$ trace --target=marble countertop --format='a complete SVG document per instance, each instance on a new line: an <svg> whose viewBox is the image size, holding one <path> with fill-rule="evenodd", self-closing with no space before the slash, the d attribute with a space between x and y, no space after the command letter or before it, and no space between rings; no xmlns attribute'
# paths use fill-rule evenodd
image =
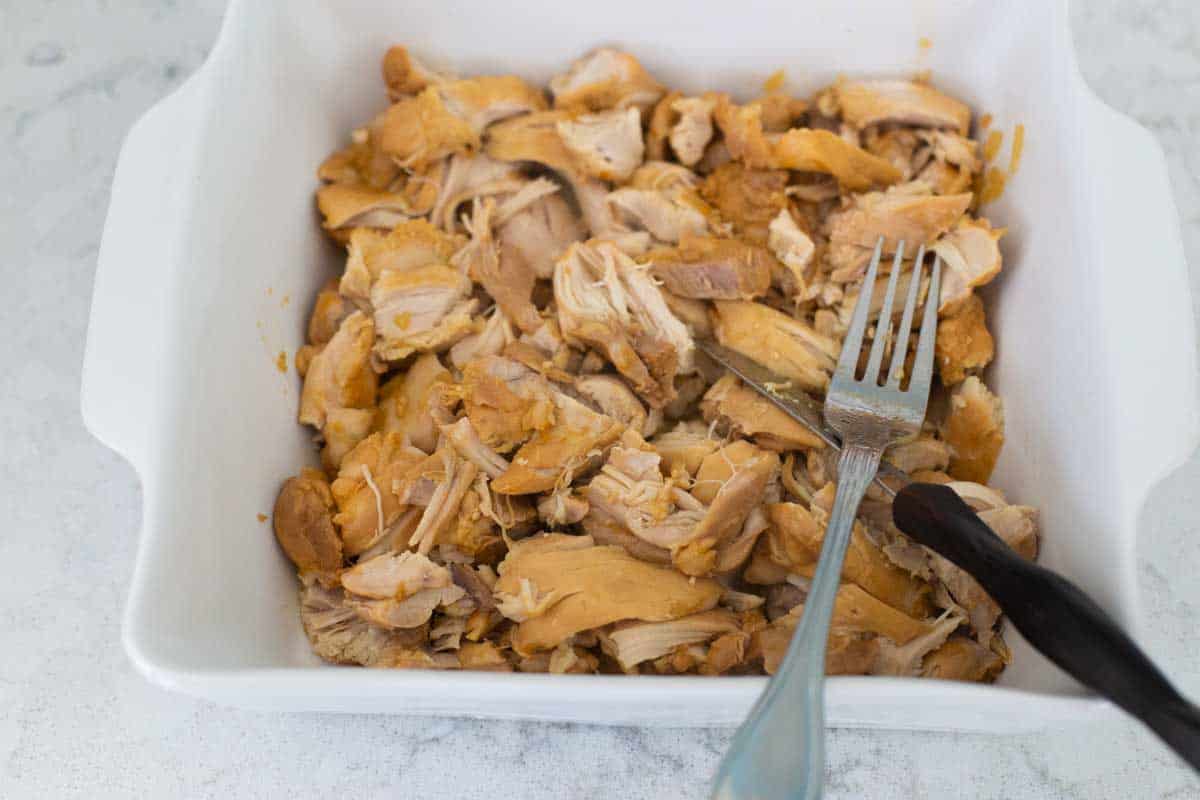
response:
<svg viewBox="0 0 1200 800"><path fill-rule="evenodd" d="M78 406L79 374L95 260L118 146L132 121L201 64L217 33L224 0L82 0L70 3L0 1L0 272L5 300L0 319L0 439L5 445L0 461L0 559L9 573L0 586L0 797L279 797L316 796L458 798L479 794L494 798L700 798L729 730L626 729L369 716L262 714L219 707L160 690L135 674L119 645L119 623L134 557L141 501L137 479L127 464L93 440L82 426ZM1198 798L1200 782L1137 724L1121 721L1063 732L1013 737L837 730L829 744L830 799ZM1190 0L1080 0L1071 14L1082 70L1104 100L1151 128L1166 149L1193 276L1193 301L1200 283L1200 5ZM1200 696L1200 580L1200 458L1195 458L1155 490L1142 521L1138 571L1149 619L1146 646L1183 688Z"/></svg>

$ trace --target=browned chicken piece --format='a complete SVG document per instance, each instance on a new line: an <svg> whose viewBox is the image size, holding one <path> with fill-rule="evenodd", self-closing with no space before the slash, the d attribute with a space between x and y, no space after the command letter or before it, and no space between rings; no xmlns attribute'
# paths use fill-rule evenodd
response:
<svg viewBox="0 0 1200 800"><path fill-rule="evenodd" d="M542 94L515 76L485 76L472 79L448 81L429 86L415 96L403 97L384 113L381 148L404 167L418 167L461 151L478 149L482 132L491 124L512 116L545 109L545 102Z"/></svg>
<svg viewBox="0 0 1200 800"><path fill-rule="evenodd" d="M479 469L490 478L496 478L509 468L509 462L483 443L467 417L463 417L450 425L441 426L441 431L460 456L475 464Z"/></svg>
<svg viewBox="0 0 1200 800"><path fill-rule="evenodd" d="M773 159L770 167L826 173L833 176L841 186L850 191L862 191L875 186L886 186L900 181L901 175L890 163L871 154L834 133L825 130L796 128L785 132L773 146Z"/></svg>
<svg viewBox="0 0 1200 800"><path fill-rule="evenodd" d="M524 442L535 432L551 427L555 421L554 391L546 379L518 362L498 356L488 356L468 364L463 371L461 387L465 412L483 443L501 453L507 453Z"/></svg>
<svg viewBox="0 0 1200 800"><path fill-rule="evenodd" d="M375 410L368 409L337 408L328 410L325 425L322 429L323 446L321 450L321 460L323 466L329 474L335 473L345 456L362 440L370 433L375 417Z"/></svg>
<svg viewBox="0 0 1200 800"><path fill-rule="evenodd" d="M451 409L454 402L453 378L448 370L444 368L435 354L427 353L416 358L405 372L390 379L381 387L379 404L373 429L402 436L408 443L426 453L431 453L436 448L438 432L437 425L452 416Z"/></svg>
<svg viewBox="0 0 1200 800"><path fill-rule="evenodd" d="M683 96L677 91L671 91L666 94L656 103L651 111L646 127L645 142L645 158L649 161L666 161L671 155L668 146L670 134L674 126L679 121L679 113L673 109L673 103Z"/></svg>
<svg viewBox="0 0 1200 800"><path fill-rule="evenodd" d="M970 109L963 103L940 92L924 83L899 80L868 80L864 81L843 81L832 87L831 91L843 120L858 129L877 124L888 122L925 127L948 129L966 136L970 123Z"/></svg>
<svg viewBox="0 0 1200 800"><path fill-rule="evenodd" d="M768 226L768 246L780 264L787 268L790 279L784 287L785 293L793 297L804 297L813 278L815 245L812 239L798 226L790 212L784 207Z"/></svg>
<svg viewBox="0 0 1200 800"><path fill-rule="evenodd" d="M453 585L451 574L447 568L433 562L426 556L408 551L386 554L356 564L341 575L342 587L348 591L363 598L403 600L425 590L444 588Z"/></svg>
<svg viewBox="0 0 1200 800"><path fill-rule="evenodd" d="M697 499L709 505L704 518L683 545L672 551L672 560L678 570L689 575L709 575L717 568L721 549L740 533L752 510L762 503L769 484L776 480L780 467L778 455L763 451L744 441L736 441L705 458L698 471L692 493Z"/></svg>
<svg viewBox="0 0 1200 800"><path fill-rule="evenodd" d="M762 119L763 107L755 104L737 105L726 94L717 94L713 116L723 136L723 141L732 158L753 169L776 168L774 142L766 136Z"/></svg>
<svg viewBox="0 0 1200 800"><path fill-rule="evenodd" d="M355 308L338 293L338 279L332 278L322 286L317 296L307 327L308 342L312 345L324 345L333 337L341 323Z"/></svg>
<svg viewBox="0 0 1200 800"><path fill-rule="evenodd" d="M963 625L964 617L960 611L952 610L945 613L930 624L929 631L902 645L885 638L879 639L879 651L877 657L870 670L870 674L915 677L921 674L925 658L947 641L948 637Z"/></svg>
<svg viewBox="0 0 1200 800"><path fill-rule="evenodd" d="M573 492L568 490L552 491L541 496L537 502L537 509L539 517L546 525L553 527L562 527L578 523L588 515L590 507L587 501Z"/></svg>
<svg viewBox="0 0 1200 800"><path fill-rule="evenodd" d="M352 131L350 144L327 157L318 168L317 176L322 182L347 185L376 190L387 190L402 194L409 194L408 178L390 156L382 151L380 144L382 135L384 115L380 113L369 123ZM410 200L414 200L423 193L408 196ZM412 213L421 214L426 210L414 209Z"/></svg>
<svg viewBox="0 0 1200 800"><path fill-rule="evenodd" d="M502 312L497 309L484 321L478 318L474 321L477 331L465 337L450 348L449 357L455 368L461 371L472 361L487 356L498 355L510 344L517 339L510 323Z"/></svg>
<svg viewBox="0 0 1200 800"><path fill-rule="evenodd" d="M602 111L608 109L636 108L642 111L648 111L666 91L646 71L633 55L609 48L599 48L572 63L567 72L550 79L549 86L556 108Z"/></svg>
<svg viewBox="0 0 1200 800"><path fill-rule="evenodd" d="M393 489L393 484L426 458L425 454L405 445L401 436L395 433L373 433L357 444L343 459L336 479L332 485L332 495L339 511L333 520L341 531L346 555L357 556L372 547L396 523L404 509Z"/></svg>
<svg viewBox="0 0 1200 800"><path fill-rule="evenodd" d="M694 477L705 457L720 448L720 442L708 436L707 426L694 422L680 422L673 430L658 435L650 442L661 458L664 471L668 476L682 472L689 477Z"/></svg>
<svg viewBox="0 0 1200 800"><path fill-rule="evenodd" d="M507 162L528 162L540 164L554 171L569 185L582 214L585 225L594 236L607 235L615 229L615 222L607 201L608 185L585 174L579 161L562 140L558 130L558 123L571 118L570 114L560 111L527 114L498 124L489 129L484 151L492 158Z"/></svg>
<svg viewBox="0 0 1200 800"><path fill-rule="evenodd" d="M961 382L970 374L978 374L994 358L994 342L986 324L986 319L982 301L972 292L966 300L957 306L953 315L940 320L935 348L935 355L939 376L945 386L952 386Z"/></svg>
<svg viewBox="0 0 1200 800"><path fill-rule="evenodd" d="M828 223L831 248L828 259L833 269L831 279L838 282L852 281L861 277L879 236L884 238L884 253L894 253L899 241L905 241L906 253L914 253L919 244L930 245L957 222L967 210L973 196L969 193L945 196L930 195L923 184L906 184L885 192L872 192L855 196L849 207L830 216Z"/></svg>
<svg viewBox="0 0 1200 800"><path fill-rule="evenodd" d="M716 210L721 219L733 225L735 232L748 242L762 246L767 245L769 225L787 205L785 190L788 182L788 172L783 170L750 169L739 163L731 162L717 167L704 181L699 190L702 198Z"/></svg>
<svg viewBox="0 0 1200 800"><path fill-rule="evenodd" d="M585 239L586 232L580 219L559 194L551 194L540 199L498 226L496 235L501 247L501 258L507 261L521 260L539 279L550 279L553 275L554 263L570 244Z"/></svg>
<svg viewBox="0 0 1200 800"><path fill-rule="evenodd" d="M923 616L930 610L928 585L893 564L870 538L862 525L856 522L842 570L843 579L855 584L882 601L911 615ZM771 524L766 541L770 558L793 573L810 578L814 575L824 539L828 516L827 512L815 507L811 511L795 503L778 503L767 506L767 513Z"/></svg>
<svg viewBox="0 0 1200 800"><path fill-rule="evenodd" d="M459 272L445 265L430 265L409 271L386 270L373 285L370 295L378 337L374 350L376 356L385 361L398 361L415 352L441 351L446 349L471 332L472 317L478 306L478 301L470 297L472 282Z"/></svg>
<svg viewBox="0 0 1200 800"><path fill-rule="evenodd" d="M525 509L507 508L494 502L497 498L491 493L486 476L479 470L455 511L453 518L433 535L439 558L446 559L464 558L479 564L493 564L502 557L504 545L497 527L501 523L510 524L524 523L517 519L518 514L524 516Z"/></svg>
<svg viewBox="0 0 1200 800"><path fill-rule="evenodd" d="M648 429L648 422L657 422L661 417L654 420L647 414L646 408L623 380L611 375L596 374L598 375L582 375L573 379L573 388L579 399L594 409L644 436L653 435L653 430Z"/></svg>
<svg viewBox="0 0 1200 800"><path fill-rule="evenodd" d="M676 248L651 250L646 256L653 273L670 293L686 298L701 299L749 300L765 294L769 287L775 260L766 249L745 243L740 240L685 234Z"/></svg>
<svg viewBox="0 0 1200 800"><path fill-rule="evenodd" d="M947 468L950 458L950 448L943 442L927 434L921 434L917 438L894 445L887 450L885 457L895 467L910 474L923 471L941 471Z"/></svg>
<svg viewBox="0 0 1200 800"><path fill-rule="evenodd" d="M554 279L554 294L563 335L570 341L578 341L599 349L652 408L660 408L673 398L675 374L691 372L693 368L694 344L686 328L669 310L661 292L643 268L609 242L573 244L557 263Z"/></svg>
<svg viewBox="0 0 1200 800"><path fill-rule="evenodd" d="M714 608L723 592L718 582L701 578L688 578L671 569L653 566L629 555L619 547L592 545L590 537L550 535L522 541L499 566L500 578L494 590L497 597L518 597L525 587L539 598L552 598L546 607L518 624L512 640L514 650L522 656L551 649L573 635L622 620L667 621ZM567 548L561 546L564 539L573 540Z"/></svg>
<svg viewBox="0 0 1200 800"><path fill-rule="evenodd" d="M933 250L943 258L942 289L939 309L943 314L952 313L971 296L973 288L989 283L1001 270L1002 262L998 241L1005 232L1003 228L993 229L987 219L963 219L934 245Z"/></svg>
<svg viewBox="0 0 1200 800"><path fill-rule="evenodd" d="M1004 660L991 650L966 636L952 636L945 643L925 657L921 672L922 677L938 679L983 682L991 682L1004 668Z"/></svg>
<svg viewBox="0 0 1200 800"><path fill-rule="evenodd" d="M620 225L646 231L659 242L676 243L686 234L701 235L708 231L708 219L712 213L696 191L699 181L698 177L684 166L663 162L647 162L636 170L627 185L609 194L607 201Z"/></svg>
<svg viewBox="0 0 1200 800"><path fill-rule="evenodd" d="M607 653L618 661L623 669L630 670L642 663L662 657L681 645L690 645L708 642L723 634L739 631L736 615L724 609L714 609L665 622L633 622L619 623L606 635Z"/></svg>
<svg viewBox="0 0 1200 800"><path fill-rule="evenodd" d="M407 650L421 646L425 639L425 630L389 630L366 621L348 602L342 588L326 586L311 576L302 576L300 594L300 615L303 627L314 651L322 658L335 663L380 667L395 667Z"/></svg>
<svg viewBox="0 0 1200 800"><path fill-rule="evenodd" d="M982 162L978 153L978 142L957 134L935 130L919 130L914 133L926 146L917 151L914 166L924 160L924 164L914 171L912 177L931 185L936 194L954 194L971 191L982 168Z"/></svg>
<svg viewBox="0 0 1200 800"><path fill-rule="evenodd" d="M584 489L583 494L589 504L590 514L600 515L617 522L639 539L655 547L671 551L688 542L706 515L705 506L675 486L674 481L665 481L660 470L661 457L653 451L617 446L610 449L607 462Z"/></svg>
<svg viewBox="0 0 1200 800"><path fill-rule="evenodd" d="M712 386L704 397L701 407L705 419L710 422L718 419L729 435L751 437L760 447L781 452L805 448L822 448L824 444L821 439L754 390L744 386L733 375L725 375Z"/></svg>
<svg viewBox="0 0 1200 800"><path fill-rule="evenodd" d="M415 547L418 553L425 555L431 551L440 533L456 519L464 497L471 488L479 471L475 464L460 457L452 447L443 447L434 456L440 455L443 466L443 474L410 540L410 546Z"/></svg>
<svg viewBox="0 0 1200 800"><path fill-rule="evenodd" d="M542 326L542 318L531 298L536 276L524 259L502 259L500 250L492 236L493 201L489 199L481 202L476 199L473 213L468 224L471 241L454 256L452 263L461 270L465 271L471 280L481 285L495 301L504 315L523 331L531 332Z"/></svg>
<svg viewBox="0 0 1200 800"><path fill-rule="evenodd" d="M377 377L370 363L371 348L376 337L372 321L361 312L356 311L343 320L334 336L313 356L305 377L301 394L298 418L301 423L311 425L324 432L330 420L330 415L345 409L365 410L372 408L376 400Z"/></svg>
<svg viewBox="0 0 1200 800"><path fill-rule="evenodd" d="M640 112L635 107L584 115L558 121L557 130L564 144L575 156L580 167L587 174L607 181L627 181L642 162L644 154Z"/></svg>
<svg viewBox="0 0 1200 800"><path fill-rule="evenodd" d="M339 293L363 311L369 313L373 311L370 298L371 289L385 271L407 272L431 265L448 264L451 258L467 241L462 237L444 233L423 220L411 220L398 225L387 234L367 229L355 230L350 236L346 266L339 284Z"/></svg>
<svg viewBox="0 0 1200 800"><path fill-rule="evenodd" d="M510 467L492 483L492 489L499 494L534 494L569 485L575 473L601 454L605 448L619 437L624 426L611 418L593 411L577 401L556 390L551 396L554 407L554 426L539 430L514 453Z"/></svg>
<svg viewBox="0 0 1200 800"><path fill-rule="evenodd" d="M323 226L334 238L343 241L350 235L350 231L361 228L375 229L387 229L418 217L423 211L415 207L409 196L402 192L344 183L331 183L318 188L316 195L317 206L324 219Z"/></svg>
<svg viewBox="0 0 1200 800"><path fill-rule="evenodd" d="M978 512L979 518L1013 549L1027 559L1032 560L1036 559L1039 547L1039 514L1037 509L1028 506L1007 505Z"/></svg>
<svg viewBox="0 0 1200 800"><path fill-rule="evenodd" d="M276 538L284 552L301 573L310 572L334 573L342 566L342 543L333 521L334 502L328 482L319 470L303 469L300 475L288 479L281 488L273 509L273 526Z"/></svg>
<svg viewBox="0 0 1200 800"><path fill-rule="evenodd" d="M504 657L503 653L490 641L464 642L458 652L459 661L462 669L498 672L511 672L514 668Z"/></svg>
<svg viewBox="0 0 1200 800"><path fill-rule="evenodd" d="M985 483L990 476L1004 441L1004 417L1001 402L976 376L970 376L955 387L950 396L949 409L941 429L941 438L951 447L952 455L948 471L955 479Z"/></svg>
<svg viewBox="0 0 1200 800"><path fill-rule="evenodd" d="M760 303L736 301L717 301L714 328L719 343L761 364L782 377L794 380L798 388L806 391L823 392L835 367L839 348L836 342L818 333L804 322Z"/></svg>
<svg viewBox="0 0 1200 800"><path fill-rule="evenodd" d="M434 205L429 215L431 223L441 230L452 233L458 229L462 207L476 199L515 195L537 183L523 176L519 167L511 163L494 159L482 153L459 153L450 158L443 178L438 185ZM442 259L442 264L449 260L448 256Z"/></svg>
<svg viewBox="0 0 1200 800"><path fill-rule="evenodd" d="M881 646L885 641L896 646L903 646L934 631L934 625L913 618L873 597L855 584L845 583L839 588L835 600L826 660L827 674L868 674L875 671L880 656ZM799 605L758 634L767 674L774 674L782 660L793 632L803 612L804 606Z"/></svg>
<svg viewBox="0 0 1200 800"><path fill-rule="evenodd" d="M863 146L866 151L887 161L900 172L901 180L908 181L913 180L932 154L929 148L923 146L923 141L918 135L920 131L907 128L897 128L881 129L873 127L864 132L862 139Z"/></svg>
<svg viewBox="0 0 1200 800"><path fill-rule="evenodd" d="M440 608L447 609L464 598L465 592L458 586L450 585L440 588L424 589L404 599L362 599L351 593L347 595L347 605L364 619L376 625L390 629L410 629L425 626L429 623L435 611ZM424 636L428 637L428 630L424 630ZM414 665L424 667L423 663Z"/></svg>
<svg viewBox="0 0 1200 800"><path fill-rule="evenodd" d="M739 531L718 545L716 562L713 568L714 575L731 575L742 568L750 559L759 540L769 527L769 521L761 503L778 500L780 491L777 478L772 478L766 489L759 505L751 509ZM728 595L722 601L728 605Z"/></svg>
<svg viewBox="0 0 1200 800"><path fill-rule="evenodd" d="M435 87L430 86L414 96L403 97L384 112L380 148L402 166L418 168L458 152L479 148L479 134L469 122L451 111Z"/></svg>
<svg viewBox="0 0 1200 800"><path fill-rule="evenodd" d="M702 97L684 97L673 100L670 106L678 118L671 128L668 139L677 159L686 166L693 167L699 162L714 134L713 121L713 112L716 105L715 97L706 95Z"/></svg>
<svg viewBox="0 0 1200 800"><path fill-rule="evenodd" d="M391 100L396 101L407 95L418 93L431 84L444 82L450 78L430 70L424 65L403 46L396 45L389 48L383 58L381 65L382 76Z"/></svg>

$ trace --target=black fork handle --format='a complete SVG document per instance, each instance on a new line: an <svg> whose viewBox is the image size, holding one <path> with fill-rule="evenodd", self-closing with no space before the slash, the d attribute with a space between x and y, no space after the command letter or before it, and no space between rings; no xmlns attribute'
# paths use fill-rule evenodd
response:
<svg viewBox="0 0 1200 800"><path fill-rule="evenodd" d="M896 526L912 539L944 556L974 577L1030 643L1068 674L1142 721L1194 769L1200 772L1200 709L1183 697L1132 639L1083 591L1060 575L1023 558L1004 543L953 490L941 485L914 483L903 488L894 499L893 516Z"/></svg>

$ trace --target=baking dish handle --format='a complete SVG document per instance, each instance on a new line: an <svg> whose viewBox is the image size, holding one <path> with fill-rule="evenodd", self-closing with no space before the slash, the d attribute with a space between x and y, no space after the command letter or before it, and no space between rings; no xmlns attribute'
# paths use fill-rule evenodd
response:
<svg viewBox="0 0 1200 800"><path fill-rule="evenodd" d="M1087 88L1084 100L1092 219L1091 238L1085 247L1098 278L1102 319L1114 322L1101 332L1113 357L1112 396L1115 426L1100 435L1119 437L1117 451L1125 462L1123 473L1138 476L1136 484L1119 487L1126 501L1121 511L1132 526L1149 490L1192 455L1200 432L1197 392L1196 332L1186 260L1164 154L1153 134L1123 114L1112 109Z"/></svg>
<svg viewBox="0 0 1200 800"><path fill-rule="evenodd" d="M140 471L156 423L166 348L168 293L187 193L183 189L192 172L189 168L199 116L199 96L203 86L198 72L181 88L144 114L130 129L119 154L96 270L81 384L81 411L84 423L94 436L130 461Z"/></svg>

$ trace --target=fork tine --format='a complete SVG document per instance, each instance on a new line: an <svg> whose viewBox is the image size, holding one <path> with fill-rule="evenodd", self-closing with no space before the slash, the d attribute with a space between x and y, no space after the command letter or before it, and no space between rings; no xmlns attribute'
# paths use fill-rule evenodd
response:
<svg viewBox="0 0 1200 800"><path fill-rule="evenodd" d="M843 343L836 372L843 379L854 380L859 356L869 314L870 302L884 242L882 235L877 241L852 317L851 323Z"/></svg>
<svg viewBox="0 0 1200 800"><path fill-rule="evenodd" d="M922 244L918 250L910 275L910 282L901 321L897 330L891 364L886 383L889 388L898 389L900 385L908 343L922 276L925 248Z"/></svg>
<svg viewBox="0 0 1200 800"><path fill-rule="evenodd" d="M940 284L941 262L940 255L935 253L930 280L914 363L913 372L908 391L919 393L919 396L927 397L930 390L935 342L938 319L938 307L940 303Z"/></svg>
<svg viewBox="0 0 1200 800"><path fill-rule="evenodd" d="M898 278L903 263L904 241L898 243L885 293L885 297L876 324L876 332L862 381L869 384L877 384L885 347L892 327L892 310Z"/></svg>

